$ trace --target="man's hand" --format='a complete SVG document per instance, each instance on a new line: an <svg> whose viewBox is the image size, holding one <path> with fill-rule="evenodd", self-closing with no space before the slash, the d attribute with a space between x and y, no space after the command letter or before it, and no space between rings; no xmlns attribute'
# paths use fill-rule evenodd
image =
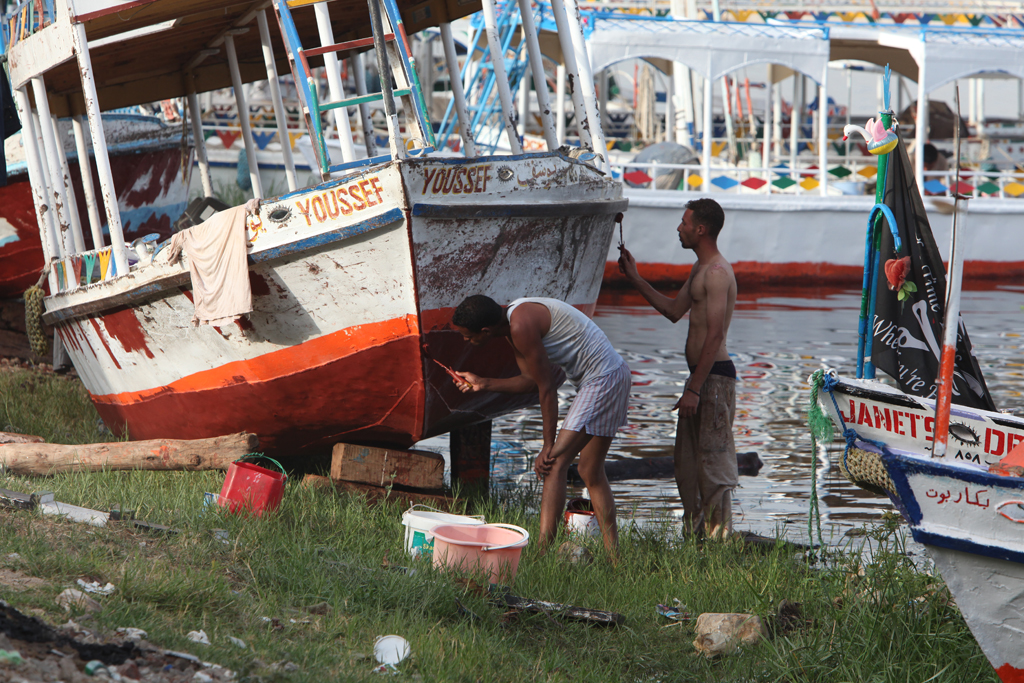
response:
<svg viewBox="0 0 1024 683"><path fill-rule="evenodd" d="M637 268L635 259L628 249L623 246L619 246L620 256L618 260L619 269L621 273L627 277L631 282L639 279L639 274Z"/></svg>
<svg viewBox="0 0 1024 683"><path fill-rule="evenodd" d="M454 373L464 379L464 382L457 384L458 389L464 393L485 391L488 390L489 379L478 376L470 372L458 372Z"/></svg>
<svg viewBox="0 0 1024 683"><path fill-rule="evenodd" d="M535 461L534 471L538 478L543 479L550 473L556 459L550 457L551 455L552 446L545 445L541 450Z"/></svg>
<svg viewBox="0 0 1024 683"><path fill-rule="evenodd" d="M688 390L684 390L683 394L676 403L673 409L680 411L680 417L691 417L696 414L699 403L700 395Z"/></svg>

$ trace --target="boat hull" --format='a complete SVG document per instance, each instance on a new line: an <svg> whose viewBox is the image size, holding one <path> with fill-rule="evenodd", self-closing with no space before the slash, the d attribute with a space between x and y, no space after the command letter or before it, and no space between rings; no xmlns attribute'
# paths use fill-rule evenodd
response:
<svg viewBox="0 0 1024 683"><path fill-rule="evenodd" d="M978 467L976 471L950 466L939 460L926 460L927 455L912 457L886 454L882 459L896 487L896 496L909 519L913 539L924 544L955 599L972 633L997 673L1005 683L1024 681L1024 649L1020 646L1024 628L1024 526L1024 478L992 475Z"/></svg>
<svg viewBox="0 0 1024 683"><path fill-rule="evenodd" d="M264 203L260 225L248 231L253 313L229 325L193 327L190 282L182 266L157 263L136 276L85 286L47 299L47 320L55 323L101 416L114 431L138 439L163 437L196 438L244 430L260 435L262 450L284 456L324 452L339 441L406 447L426 437L494 417L536 401L536 395L462 394L435 361L493 377L518 373L510 347L496 340L481 349L468 345L449 325L451 311L465 296L483 292L504 303L520 296L553 296L593 312L616 211L625 208L617 186L587 166L553 154L473 160L413 160L383 165Z"/></svg>
<svg viewBox="0 0 1024 683"><path fill-rule="evenodd" d="M1024 682L1024 650L1021 646L1021 635L1024 631L1024 525L1024 478L999 476L988 472L988 466L996 462L1024 438L1024 421L1013 416L952 406L948 455L942 459L930 457L935 402L914 397L875 382L840 379L830 392L822 391L817 399L838 427L853 430L857 448L879 454L894 488L887 493L908 521L914 539L926 546L980 647L1004 683Z"/></svg>
<svg viewBox="0 0 1024 683"><path fill-rule="evenodd" d="M729 259L741 287L767 284L860 287L862 283L866 221L874 202L873 197L859 196L834 197L769 195L762 196L715 193L710 195L723 206L726 219L718 240L719 249ZM676 232L687 201L702 196L696 192L626 189L625 196L630 200L630 214L624 225L624 239L637 261L641 275L662 286L685 282L696 255L680 246ZM1024 201L988 198L970 203L971 240L966 249L964 277L968 286L1017 280L1024 274L1024 239L1008 236L1007 230L1014 230L1024 216ZM950 217L934 210L937 204L949 200L925 198L937 244L949 245ZM607 258L605 280L608 285L628 285L617 266L618 250L612 247Z"/></svg>

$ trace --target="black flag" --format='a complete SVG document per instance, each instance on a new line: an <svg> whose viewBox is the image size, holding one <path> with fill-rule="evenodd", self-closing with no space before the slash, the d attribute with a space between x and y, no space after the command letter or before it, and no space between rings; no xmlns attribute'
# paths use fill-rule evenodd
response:
<svg viewBox="0 0 1024 683"><path fill-rule="evenodd" d="M901 137L897 147L889 153L884 203L893 212L902 248L897 252L887 218L883 214L879 252L881 257L875 282L877 300L873 325L872 360L875 366L893 377L907 394L935 399L944 328L946 285L946 272L934 239L906 150ZM957 342L952 401L956 404L993 411L995 407L976 359L964 324L961 317Z"/></svg>

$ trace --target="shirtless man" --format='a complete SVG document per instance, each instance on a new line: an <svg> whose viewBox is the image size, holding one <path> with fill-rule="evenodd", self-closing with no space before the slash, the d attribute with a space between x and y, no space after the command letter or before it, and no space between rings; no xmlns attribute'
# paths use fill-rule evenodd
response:
<svg viewBox="0 0 1024 683"><path fill-rule="evenodd" d="M735 408L736 371L727 351L726 339L738 289L731 266L718 250L717 237L724 223L724 212L718 203L708 197L689 201L677 230L683 247L694 251L698 259L685 284L674 298L659 293L639 275L634 257L623 246L619 262L620 270L655 309L674 323L690 312L686 351L690 374L682 395L675 405L679 412L674 455L676 481L684 509L684 523L687 531L701 534L708 526L712 536L726 536L731 530L731 491L739 483L732 431Z"/></svg>
<svg viewBox="0 0 1024 683"><path fill-rule="evenodd" d="M464 392L492 391L507 393L539 393L543 425L543 445L533 469L543 483L540 524L542 546L546 546L555 538L565 505L568 467L580 455L579 473L587 486L607 551L614 560L617 552L617 528L614 498L604 470L605 459L616 430L625 425L631 378L629 368L601 330L585 315L572 306L556 299L542 298L519 298L504 308L488 297L477 295L466 298L453 312L452 325L469 343L480 346L491 338L504 338L511 346L522 374L509 378L484 378L469 372L457 372L466 382L458 387ZM578 390L556 438L558 411L555 375L552 365L559 365Z"/></svg>

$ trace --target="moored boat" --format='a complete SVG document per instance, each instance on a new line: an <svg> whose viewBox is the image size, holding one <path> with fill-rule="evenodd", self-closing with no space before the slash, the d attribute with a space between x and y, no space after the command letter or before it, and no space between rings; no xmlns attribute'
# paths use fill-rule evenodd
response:
<svg viewBox="0 0 1024 683"><path fill-rule="evenodd" d="M824 410L847 442L838 468L857 485L888 496L907 520L913 537L927 548L984 654L1004 683L1024 681L1024 539L1017 524L1024 523L1024 477L1007 464L1024 452L1024 419L996 410L973 352L959 308L963 263L963 225L967 212L954 205L948 283L901 140L894 150L880 158L880 167L887 168L879 203L869 213L857 379L844 379L832 370L812 376L817 410ZM876 364L891 376L899 388L873 380Z"/></svg>
<svg viewBox="0 0 1024 683"><path fill-rule="evenodd" d="M263 451L277 455L321 454L339 441L407 446L425 437L474 424L537 400L533 396L461 394L438 363L499 376L516 372L511 350L501 343L480 349L466 345L447 323L452 309L468 294L485 293L502 302L522 296L556 296L590 313L595 305L616 214L627 208L619 185L602 170L603 159L591 153L572 158L558 151L485 157L468 150L464 158L432 156L431 133L402 41L401 9L389 0L369 2L372 34L362 2L339 0L308 7L302 2L275 2L283 44L261 31L261 45L292 69L300 90L322 182L278 197L264 198L257 213L246 218L246 251L253 312L229 324L193 326L194 303L188 268L169 261L167 248L132 265L112 207L111 247L78 251L66 237L39 223L52 257L45 321L55 326L104 421L113 429L136 440L161 435L188 438L246 430L259 434ZM205 21L210 8L172 2L161 5L169 24L156 39L181 47L167 72L183 69L202 54L213 89L230 77L243 112L242 72L239 67L242 29L255 19L265 28L266 17L228 4L201 38L173 30L198 11ZM357 107L368 98L383 99L389 123L389 153L334 165L325 150L322 115ZM347 99L341 90L318 94L309 77L309 59L337 52L365 49L373 44L382 73L392 70L394 84L383 78L384 92ZM93 50L76 37L118 11L119 3L109 2L102 13L78 18L70 11L11 49L13 57L33 39L69 34L80 65ZM106 72L81 68L85 102L94 102L95 83L130 81L146 77L128 59ZM11 74L16 88L43 78L39 67ZM200 135L196 136L199 167L208 196L210 176ZM191 73L153 94L173 96L197 74ZM249 155L254 191L262 195L254 155ZM150 50L126 35L120 50ZM216 64L211 43L225 47L227 61ZM186 90L195 128L198 124L194 93ZM404 137L395 123L400 101L405 120ZM241 124L247 148L253 143L244 118ZM327 30L353 39L334 43ZM90 110L90 125L95 132L99 118ZM302 47L320 36L321 47ZM266 76L277 67L268 59ZM102 63L102 49L91 58Z"/></svg>

